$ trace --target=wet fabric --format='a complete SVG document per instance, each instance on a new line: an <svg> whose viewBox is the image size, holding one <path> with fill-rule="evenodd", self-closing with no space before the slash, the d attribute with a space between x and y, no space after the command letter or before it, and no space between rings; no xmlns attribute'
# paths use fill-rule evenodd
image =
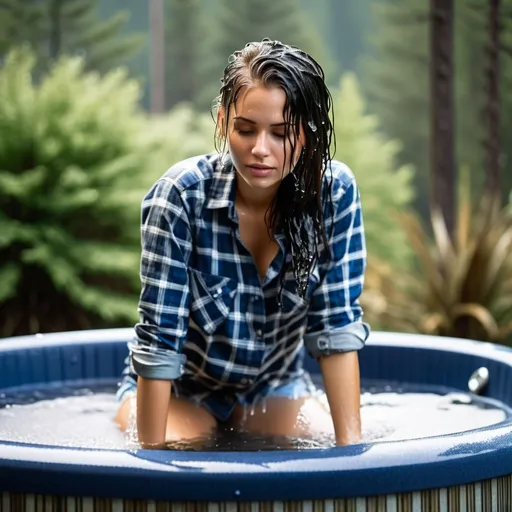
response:
<svg viewBox="0 0 512 512"><path fill-rule="evenodd" d="M205 404L219 419L225 419L239 401L249 403L268 394L281 384L301 377L305 348L312 356L357 350L363 347L370 329L363 321L359 298L362 289L366 255L360 198L354 175L345 164L334 161L324 174L322 193L326 234L329 238L331 257L319 261L314 267L304 300L296 294L296 282L291 270L287 271L281 284L279 278L280 271L291 259L283 234L275 234L279 249L264 279L260 278L252 256L241 241L235 204L236 173L229 161L223 164L217 154L188 159L172 167L149 191L142 203L142 240L140 322L136 324L134 340L129 343L130 355L118 396L123 396L123 389L132 388L137 376L173 380L177 393ZM329 207L328 194L332 197L334 211Z"/></svg>

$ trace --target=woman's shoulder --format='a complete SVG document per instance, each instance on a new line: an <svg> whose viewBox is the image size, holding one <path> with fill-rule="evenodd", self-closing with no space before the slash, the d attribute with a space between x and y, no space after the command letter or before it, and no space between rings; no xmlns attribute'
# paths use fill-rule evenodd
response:
<svg viewBox="0 0 512 512"><path fill-rule="evenodd" d="M208 188L219 162L219 157L215 152L201 155L190 157L174 164L165 171L153 184L145 197L146 201L157 196L168 200L171 195L175 197L180 197L188 202L188 198L196 201L202 197L206 196Z"/></svg>
<svg viewBox="0 0 512 512"><path fill-rule="evenodd" d="M324 193L329 192L333 199L339 197L344 194L351 185L355 185L356 181L355 175L348 165L338 160L331 160L325 171L324 170L322 188Z"/></svg>
<svg viewBox="0 0 512 512"><path fill-rule="evenodd" d="M158 180L163 180L175 187L181 192L189 189L193 189L201 185L207 180L211 179L219 161L218 155L212 153L190 157L172 165Z"/></svg>

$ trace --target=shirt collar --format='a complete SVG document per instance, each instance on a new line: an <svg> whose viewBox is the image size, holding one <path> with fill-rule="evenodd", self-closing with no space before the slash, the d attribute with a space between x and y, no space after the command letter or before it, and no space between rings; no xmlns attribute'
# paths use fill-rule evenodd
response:
<svg viewBox="0 0 512 512"><path fill-rule="evenodd" d="M214 168L213 171L212 184L209 191L206 203L206 208L211 209L229 208L228 216L233 222L238 223L238 218L235 209L236 177L236 172L229 154L227 154L222 160L219 156L213 163ZM286 238L282 232L277 232L274 236L283 250Z"/></svg>
<svg viewBox="0 0 512 512"><path fill-rule="evenodd" d="M231 160L228 156L223 159L219 158L214 164L212 183L208 194L208 198L206 202L206 207L210 209L229 208L233 210L235 198L235 188L236 180L235 171Z"/></svg>

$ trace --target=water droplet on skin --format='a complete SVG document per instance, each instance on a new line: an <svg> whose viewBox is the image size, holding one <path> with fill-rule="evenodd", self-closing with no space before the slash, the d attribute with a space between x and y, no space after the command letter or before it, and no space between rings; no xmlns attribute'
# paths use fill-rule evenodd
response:
<svg viewBox="0 0 512 512"><path fill-rule="evenodd" d="M134 452L139 448L138 437L138 433L136 417L136 394L132 393L129 399L130 403L130 408L128 422L128 426L126 430L126 436L127 446L128 450Z"/></svg>
<svg viewBox="0 0 512 512"><path fill-rule="evenodd" d="M316 132L317 131L317 127L313 121L309 121L308 124L310 128L313 132Z"/></svg>
<svg viewBox="0 0 512 512"><path fill-rule="evenodd" d="M265 398L263 398L262 405L262 413L265 414L266 414L267 408L267 399Z"/></svg>

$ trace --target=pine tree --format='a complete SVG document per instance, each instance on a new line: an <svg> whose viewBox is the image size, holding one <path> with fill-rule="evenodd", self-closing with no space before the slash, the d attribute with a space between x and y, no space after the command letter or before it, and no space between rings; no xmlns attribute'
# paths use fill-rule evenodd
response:
<svg viewBox="0 0 512 512"><path fill-rule="evenodd" d="M335 126L337 145L336 158L347 164L355 174L361 194L368 258L364 292L361 298L365 317L375 329L405 327L408 321L400 322L395 318L398 313L404 316L409 311L404 307L402 278L408 276L413 267L413 253L397 216L411 209L413 198L413 179L414 171L411 166L400 166L397 161L401 143L383 137L378 118L367 113L367 106L354 73L343 75L338 87L333 92Z"/></svg>
<svg viewBox="0 0 512 512"><path fill-rule="evenodd" d="M375 1L372 9L375 31L370 41L371 51L364 63L364 90L371 111L376 113L382 122L382 128L387 135L403 142L403 150L400 155L400 162L412 162L418 171L416 176L417 206L426 218L428 209L429 139L428 22L428 2L421 0L397 0L390 2ZM456 164L458 168L467 167L471 172L475 195L479 194L484 181L486 128L484 115L486 88L486 61L488 0L476 0L472 2L457 0L455 4L455 126ZM502 118L501 122L504 196L508 196L512 186L512 159L508 148L512 147L512 96L502 94ZM512 59L505 57L502 61L501 86L503 90L508 90L512 76ZM503 34L504 46L512 40L511 20L503 19L504 30ZM503 11L512 8L512 0L503 0Z"/></svg>
<svg viewBox="0 0 512 512"><path fill-rule="evenodd" d="M478 195L484 187L491 193L502 192L502 200L507 201L512 188L512 164L511 160L512 134L512 98L503 92L510 87L512 75L512 0L473 0L464 12L465 16L459 26L460 31L464 30L466 35L466 64L463 69L467 69L466 95L461 104L467 105L473 115L462 123L459 130L468 130L467 126L479 135L477 142L472 150L478 157L479 164L478 169L484 169L477 178L472 180L479 186L475 188ZM465 151L472 151L469 147Z"/></svg>
<svg viewBox="0 0 512 512"><path fill-rule="evenodd" d="M44 5L40 2L21 0L0 0L0 62L14 45L33 40L35 44L39 42L40 25L42 17L44 13Z"/></svg>
<svg viewBox="0 0 512 512"><path fill-rule="evenodd" d="M454 133L455 129L454 116L454 7L453 0L430 0L429 25L429 42L430 126L430 205L439 208L445 222L448 236L453 236L455 229L456 182L457 176L455 163L454 142Z"/></svg>
<svg viewBox="0 0 512 512"><path fill-rule="evenodd" d="M6 27L6 31L0 30L0 45L0 57L13 47L22 44L30 44L37 57L39 69L45 70L62 55L76 55L84 58L86 69L105 72L123 62L139 50L143 41L141 35L119 36L120 31L127 21L128 13L122 10L107 20L100 20L97 13L98 0L3 0L2 8L6 15L0 23L1 28Z"/></svg>
<svg viewBox="0 0 512 512"><path fill-rule="evenodd" d="M393 2L375 2L371 9L376 29L369 41L372 53L365 59L364 68L363 91L368 100L369 108L381 121L383 130L388 137L402 141L403 148L399 156L401 163L412 163L417 170L415 186L418 191L417 206L425 215L428 210L428 167L429 113L428 48L428 2L421 0L397 0Z"/></svg>
<svg viewBox="0 0 512 512"><path fill-rule="evenodd" d="M503 27L500 21L502 4L502 0L490 0L488 8L488 31L486 79L486 119L487 131L486 186L488 191L493 195L500 194L501 186L501 146L500 121L501 113L500 76L501 68L500 61Z"/></svg>
<svg viewBox="0 0 512 512"><path fill-rule="evenodd" d="M167 108L171 108L176 104L182 102L193 102L196 98L199 86L199 77L197 72L199 55L199 46L202 35L202 29L200 15L200 0L168 0L167 4L166 49L166 100Z"/></svg>
<svg viewBox="0 0 512 512"><path fill-rule="evenodd" d="M400 165L396 160L401 148L400 142L387 139L382 136L380 122L376 116L367 114L367 107L355 74L347 73L342 78L339 85L333 92L335 129L337 148L335 157L348 165L355 174L361 193L367 245L370 257L386 263L396 269L407 269L410 262L411 253L404 233L395 217L396 213L408 208L413 201L413 188L412 183L414 172L412 166Z"/></svg>
<svg viewBox="0 0 512 512"><path fill-rule="evenodd" d="M36 84L33 79L35 57L28 50L16 50L8 54L0 75L0 337L32 333L132 325L137 316L137 301L140 291L139 271L140 251L140 202L149 188L173 162L211 149L213 124L209 116L199 116L183 108L161 118L148 118L139 108L140 88L136 81L128 78L123 70L117 69L102 75L84 72L81 58L62 58Z"/></svg>
<svg viewBox="0 0 512 512"><path fill-rule="evenodd" d="M235 2L228 0L219 0L216 17L210 27L215 27L211 39L206 41L205 52L202 57L202 81L205 85L200 94L199 101L201 105L209 107L211 102L218 93L223 69L227 64L229 56L236 50L243 48L248 42L261 40L266 37L297 46L311 54L323 66L328 81L332 82L335 78L335 67L321 37L307 21L304 13L297 0L239 0Z"/></svg>
<svg viewBox="0 0 512 512"><path fill-rule="evenodd" d="M327 4L326 8L327 14L328 39L334 55L342 71L345 72L349 70L355 71L359 68L358 56L363 53L366 46L366 35L369 31L371 19L369 8L371 0L361 0L345 2L337 0L327 0ZM316 4L312 5L316 8Z"/></svg>

